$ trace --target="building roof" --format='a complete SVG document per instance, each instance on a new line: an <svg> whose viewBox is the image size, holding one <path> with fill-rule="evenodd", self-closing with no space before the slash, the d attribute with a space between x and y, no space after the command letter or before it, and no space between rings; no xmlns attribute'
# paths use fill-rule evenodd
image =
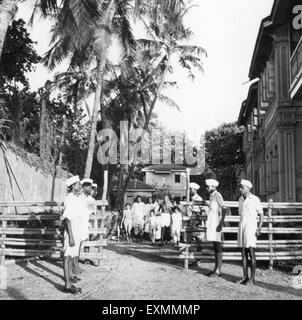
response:
<svg viewBox="0 0 302 320"><path fill-rule="evenodd" d="M259 82L256 82L251 85L249 90L248 97L242 104L239 116L238 123L239 127L241 125L245 125L246 123L247 118L253 110L253 106L256 104L253 104L255 100L255 98L257 102L258 83Z"/></svg>
<svg viewBox="0 0 302 320"><path fill-rule="evenodd" d="M130 181L127 186L127 191L132 190L149 191L155 191L154 187L147 184L137 179Z"/></svg>
<svg viewBox="0 0 302 320"><path fill-rule="evenodd" d="M159 164L157 165L153 165L146 167L142 169L143 172L147 172L162 173L181 172L186 172L186 167L182 166L183 165L171 164Z"/></svg>
<svg viewBox="0 0 302 320"><path fill-rule="evenodd" d="M273 45L273 30L283 25L287 25L290 20L292 13L292 9L294 5L298 4L301 0L275 0L273 6L270 16L267 17L262 20L258 34L254 51L250 68L249 73L249 78L252 80L258 77L265 67L265 65L269 58Z"/></svg>

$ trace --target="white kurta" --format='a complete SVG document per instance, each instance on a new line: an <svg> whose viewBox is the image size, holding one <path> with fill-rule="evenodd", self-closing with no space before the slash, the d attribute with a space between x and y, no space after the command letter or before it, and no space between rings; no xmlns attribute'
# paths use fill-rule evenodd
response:
<svg viewBox="0 0 302 320"><path fill-rule="evenodd" d="M220 193L216 191L211 194L210 198L209 209L206 225L207 230L206 233L206 237L207 241L216 242L221 242L221 232L216 231L219 224L221 220L221 216L222 212L221 211L223 203L223 199Z"/></svg>
<svg viewBox="0 0 302 320"><path fill-rule="evenodd" d="M75 247L70 247L69 242L69 237L67 232L65 229L64 236L64 248L63 246L64 257L69 256L74 257L78 256L81 239L82 235L81 222L82 217L83 209L82 199L74 194L70 193L67 197L64 203L64 207L63 218L70 220L71 225L71 229L75 243Z"/></svg>
<svg viewBox="0 0 302 320"><path fill-rule="evenodd" d="M142 229L144 225L145 208L145 205L142 201L141 203L134 203L132 208L133 220L133 225L139 225Z"/></svg>
<svg viewBox="0 0 302 320"><path fill-rule="evenodd" d="M176 235L179 236L180 236L182 225L182 214L179 212L174 212L171 217L172 222L171 227L171 233Z"/></svg>
<svg viewBox="0 0 302 320"><path fill-rule="evenodd" d="M152 202L152 204L148 203L145 205L145 215L146 217L150 217L150 212L151 210L155 210L155 206Z"/></svg>
<svg viewBox="0 0 302 320"><path fill-rule="evenodd" d="M192 198L192 205L189 207L188 208L190 214L195 213L200 213L200 207L197 205L195 205L195 202L200 202L204 200L197 194L195 194Z"/></svg>
<svg viewBox="0 0 302 320"><path fill-rule="evenodd" d="M89 218L91 212L92 214L92 208L90 204L95 201L94 200L91 196L88 196L84 194L83 193L80 197L82 201L83 210L81 218L82 239L82 241L89 239Z"/></svg>
<svg viewBox="0 0 302 320"><path fill-rule="evenodd" d="M256 195L250 194L245 200L242 196L239 200L239 210L240 220L238 234L238 246L241 248L250 248L248 247L256 248L256 244L257 240L256 236L257 226L257 220L258 214L262 214L263 211L260 200Z"/></svg>
<svg viewBox="0 0 302 320"><path fill-rule="evenodd" d="M132 213L130 209L128 210L124 210L124 219L123 223L125 230L129 233L131 232L133 219L132 218Z"/></svg>
<svg viewBox="0 0 302 320"><path fill-rule="evenodd" d="M169 213L167 212L162 212L161 215L161 225L162 229L164 227L170 227L171 221L171 217Z"/></svg>
<svg viewBox="0 0 302 320"><path fill-rule="evenodd" d="M155 222L156 228L155 239L157 240L161 239L161 215L157 215L156 218L156 224Z"/></svg>

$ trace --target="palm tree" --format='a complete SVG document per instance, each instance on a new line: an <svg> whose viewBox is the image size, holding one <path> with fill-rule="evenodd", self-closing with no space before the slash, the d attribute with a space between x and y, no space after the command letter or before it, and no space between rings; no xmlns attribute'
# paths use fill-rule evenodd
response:
<svg viewBox="0 0 302 320"><path fill-rule="evenodd" d="M22 0L0 0L0 22L1 20L0 27L0 60L1 58L2 52L6 35L8 28L12 21L18 9L18 4ZM53 14L57 9L57 0L36 0L35 8L32 17L32 21L35 11L39 10L45 17Z"/></svg>
<svg viewBox="0 0 302 320"><path fill-rule="evenodd" d="M12 21L15 14L17 10L17 6L18 0L0 0L0 22L1 20L0 27L0 60L2 53L5 39L8 28Z"/></svg>
<svg viewBox="0 0 302 320"><path fill-rule="evenodd" d="M150 14L153 20L150 25L149 34L152 34L152 39L140 39L138 42L142 50L154 51L158 53L159 59L155 70L161 69L161 73L158 79L157 86L157 90L147 114L144 129L148 130L149 122L157 102L160 97L161 92L165 85L166 78L169 72L172 72L171 60L175 54L178 58L178 61L181 67L185 68L188 72L189 76L192 80L194 79L193 68L203 72L202 56L206 55L206 51L202 47L191 45L183 45L182 42L190 40L193 34L191 30L185 27L183 21L184 17L193 6L189 4L193 1L174 0L163 1L155 2Z"/></svg>
<svg viewBox="0 0 302 320"><path fill-rule="evenodd" d="M79 106L84 105L86 113L89 120L91 117L91 113L87 101L90 95L94 92L95 88L94 84L92 80L87 78L88 73L84 71L81 67L74 68L70 66L66 72L57 73L54 78L52 85L53 89L58 89L63 92L63 97L67 104L73 104L74 114L74 118L77 119L78 115Z"/></svg>

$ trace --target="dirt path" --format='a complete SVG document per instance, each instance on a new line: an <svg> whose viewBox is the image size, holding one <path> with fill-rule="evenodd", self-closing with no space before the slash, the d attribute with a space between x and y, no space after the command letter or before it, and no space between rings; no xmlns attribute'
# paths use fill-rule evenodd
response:
<svg viewBox="0 0 302 320"><path fill-rule="evenodd" d="M9 289L5 292L0 293L0 299L53 299L57 300L72 299L99 299L103 300L126 299L154 299L158 300L163 299L175 300L184 299L196 300L213 299L258 299L262 300L271 299L302 299L302 290L296 290L289 287L289 275L276 271L271 272L262 270L257 271L257 286L249 288L234 283L243 275L240 265L224 264L224 278L213 279L204 275L213 265L204 262L204 268L192 267L188 272L184 272L182 263L174 258L178 254L172 247L157 248L147 245L125 245L111 244L106 248L104 259L100 267L85 265L81 266L86 270L80 283L83 293L75 296L63 294L62 290L63 283L62 262L44 261L40 260L8 267L9 280L8 278Z"/></svg>

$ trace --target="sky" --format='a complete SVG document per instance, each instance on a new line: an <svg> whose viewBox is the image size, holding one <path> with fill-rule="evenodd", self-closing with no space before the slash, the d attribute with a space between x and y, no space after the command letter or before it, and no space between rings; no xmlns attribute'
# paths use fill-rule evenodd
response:
<svg viewBox="0 0 302 320"><path fill-rule="evenodd" d="M273 0L194 0L198 7L194 7L186 16L185 23L194 32L194 36L189 43L203 47L207 51L208 57L203 59L204 67L204 74L197 72L195 82L191 81L183 70L177 66L176 60L174 65L174 74L169 76L169 80L177 81L179 87L167 90L164 93L174 100L181 107L179 111L161 103L157 104L156 109L160 122L169 129L187 130L193 140L199 137L201 132L215 128L226 122L237 121L241 105L248 95L249 84L242 84L249 80L248 73L261 20L270 14L273 4ZM44 54L49 46L51 24L44 20L36 18L34 24L28 30L33 40L37 42L36 49L39 54ZM45 83L47 79L52 79L52 74L44 66L38 66L35 72L28 75L32 90L36 90ZM32 11L34 0L20 4L18 16L28 22ZM119 57L118 50L113 45L110 55L117 61ZM143 31L138 28L135 32L137 37L142 37ZM55 71L63 71L67 66L63 64Z"/></svg>

